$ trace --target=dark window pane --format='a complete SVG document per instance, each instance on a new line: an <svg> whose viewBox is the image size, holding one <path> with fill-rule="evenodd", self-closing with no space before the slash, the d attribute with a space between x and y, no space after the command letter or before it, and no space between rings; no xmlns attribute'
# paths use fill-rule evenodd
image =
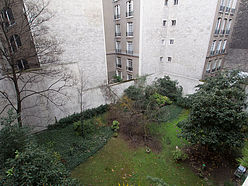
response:
<svg viewBox="0 0 248 186"><path fill-rule="evenodd" d="M6 10L7 17L8 15L8 20L11 25L15 23L15 22L12 10L9 8Z"/></svg>
<svg viewBox="0 0 248 186"><path fill-rule="evenodd" d="M15 35L15 37L16 43L18 47L22 46L21 40L19 35Z"/></svg>

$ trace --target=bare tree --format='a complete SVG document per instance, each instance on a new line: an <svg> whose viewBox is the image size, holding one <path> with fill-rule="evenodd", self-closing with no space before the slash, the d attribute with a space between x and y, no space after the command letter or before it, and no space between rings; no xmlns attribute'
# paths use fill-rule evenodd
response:
<svg viewBox="0 0 248 186"><path fill-rule="evenodd" d="M48 4L43 0L21 0L1 0L0 5L1 12L0 27L0 85L5 88L0 88L0 95L1 105L0 114L2 114L6 109L13 108L18 115L18 122L21 127L22 125L22 113L24 109L23 106L24 101L33 97L43 98L57 106L61 106L63 103L62 98L58 98L58 95L66 96L64 89L69 86L70 75L63 73L64 69L57 66L59 59L59 55L63 52L60 48L60 44L49 32L49 27L46 26L48 21L53 17L52 13L48 11ZM44 82L48 82L46 86L40 86L40 83ZM33 105L28 108L35 106L37 105Z"/></svg>

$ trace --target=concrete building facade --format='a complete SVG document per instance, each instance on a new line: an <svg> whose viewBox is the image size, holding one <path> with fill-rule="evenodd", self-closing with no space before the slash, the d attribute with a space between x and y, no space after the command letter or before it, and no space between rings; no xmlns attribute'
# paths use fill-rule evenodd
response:
<svg viewBox="0 0 248 186"><path fill-rule="evenodd" d="M222 68L224 61L223 59L227 51L233 26L236 16L236 11L238 4L238 0L213 0L205 1L193 0L189 1L173 0L159 0L153 1L143 0L133 1L133 8L135 20L139 20L139 26L136 22L136 32L134 38L138 37L133 47L136 49L139 62L135 64L136 71L134 71L134 77L150 74L161 74L179 76L188 79L200 80L213 75ZM104 9L105 21L107 56L111 55L112 57L107 57L109 77L109 82L111 79L115 70L116 74L122 76L122 80L128 80L125 75L126 68L122 69L122 73L118 73L119 69L115 63L118 52L114 52L115 44L116 40L119 41L114 35L116 21L114 17L116 7L120 7L121 18L118 20L123 30L128 29L125 15L128 9L128 0L105 0L104 3ZM126 36L120 38L121 43L125 43Z"/></svg>

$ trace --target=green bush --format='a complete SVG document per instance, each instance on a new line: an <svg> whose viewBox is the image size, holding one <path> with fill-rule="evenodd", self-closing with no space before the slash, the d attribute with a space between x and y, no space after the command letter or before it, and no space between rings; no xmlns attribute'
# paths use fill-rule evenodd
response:
<svg viewBox="0 0 248 186"><path fill-rule="evenodd" d="M69 178L69 173L61 162L53 152L40 147L36 146L32 144L27 146L27 148L22 152L16 151L15 158L8 160L6 164L5 173L0 181L0 185L35 185L39 186L46 185L77 185L79 184L76 180Z"/></svg>
<svg viewBox="0 0 248 186"><path fill-rule="evenodd" d="M187 96L189 97L178 97L178 99L177 99L175 104L183 108L190 109L192 104L192 101L191 96Z"/></svg>
<svg viewBox="0 0 248 186"><path fill-rule="evenodd" d="M150 181L158 186L169 186L169 184L168 184L162 179L157 178L155 177L147 176L147 179L150 180Z"/></svg>
<svg viewBox="0 0 248 186"><path fill-rule="evenodd" d="M94 119L91 119L83 121L83 126L81 122L82 121L75 122L73 125L74 130L76 134L76 135L81 136L84 134L86 136L95 132L97 129L96 121Z"/></svg>
<svg viewBox="0 0 248 186"><path fill-rule="evenodd" d="M188 157L188 155L184 153L181 149L176 149L176 150L171 153L173 153L173 157L174 161L183 161L187 159Z"/></svg>
<svg viewBox="0 0 248 186"><path fill-rule="evenodd" d="M144 99L144 95L143 90L141 87L131 86L129 87L125 90L124 91L124 92L129 99L130 97L130 99L135 101L142 100Z"/></svg>
<svg viewBox="0 0 248 186"><path fill-rule="evenodd" d="M116 120L114 120L112 124L111 128L114 132L118 132L119 128L119 124L121 124Z"/></svg>
<svg viewBox="0 0 248 186"><path fill-rule="evenodd" d="M242 153L242 158L239 158L237 161L243 166L247 168L248 168L248 146L246 145L243 150Z"/></svg>
<svg viewBox="0 0 248 186"><path fill-rule="evenodd" d="M156 103L160 106L168 105L172 104L172 102L167 96L163 96L160 94L156 93L152 95L152 98L156 100Z"/></svg>
<svg viewBox="0 0 248 186"><path fill-rule="evenodd" d="M15 156L15 152L16 150L21 151L23 150L28 141L29 135L28 137L29 132L28 128L23 127L19 127L19 125L14 123L17 117L13 112L14 111L9 111L8 113L8 117L6 118L1 118L0 121L1 126L3 127L0 131L0 168L8 158L12 158Z"/></svg>
<svg viewBox="0 0 248 186"><path fill-rule="evenodd" d="M67 117L61 119L56 123L52 125L49 125L48 128L50 130L59 128L63 128L76 122L80 120L81 118L81 114L79 113L74 113L74 114ZM96 108L85 110L82 114L82 119L85 120L90 119L96 116L104 113L108 111L108 105L102 105Z"/></svg>
<svg viewBox="0 0 248 186"><path fill-rule="evenodd" d="M183 90L181 86L179 86L177 81L172 81L169 76L164 76L164 78L162 78L158 79L155 83L155 86L157 90L157 93L161 94L161 95L169 97L172 101L176 101L178 98L182 97L182 90Z"/></svg>

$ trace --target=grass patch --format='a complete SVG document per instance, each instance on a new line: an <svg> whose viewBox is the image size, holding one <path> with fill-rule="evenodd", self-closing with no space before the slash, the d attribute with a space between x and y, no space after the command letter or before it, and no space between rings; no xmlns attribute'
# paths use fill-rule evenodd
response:
<svg viewBox="0 0 248 186"><path fill-rule="evenodd" d="M36 135L35 138L39 144L44 145L49 148L57 152L61 155L62 160L65 164L67 168L71 170L87 159L94 154L99 150L106 144L108 139L112 136L112 130L108 127L101 125L105 120L105 115L96 118L97 122L99 126L94 134L88 135L84 138L80 136L75 135L72 124L60 129L48 130Z"/></svg>
<svg viewBox="0 0 248 186"><path fill-rule="evenodd" d="M176 124L181 121L187 118L189 113L184 109L179 116L174 115L174 119L166 123L158 124L153 129L154 132L158 132L161 136L163 148L162 152L158 154L152 152L148 154L145 152L145 148L132 149L128 145L122 138L112 138L104 148L92 157L72 171L72 177L78 178L84 185L107 186L116 185L125 182L129 184L133 184L145 186L151 185L151 181L147 180L147 176L156 177L162 179L167 183L171 185L201 185L205 183L192 172L190 168L187 167L183 164L179 164L173 161L172 152L176 146L180 147L187 143L185 140L177 138L177 135L180 131Z"/></svg>

